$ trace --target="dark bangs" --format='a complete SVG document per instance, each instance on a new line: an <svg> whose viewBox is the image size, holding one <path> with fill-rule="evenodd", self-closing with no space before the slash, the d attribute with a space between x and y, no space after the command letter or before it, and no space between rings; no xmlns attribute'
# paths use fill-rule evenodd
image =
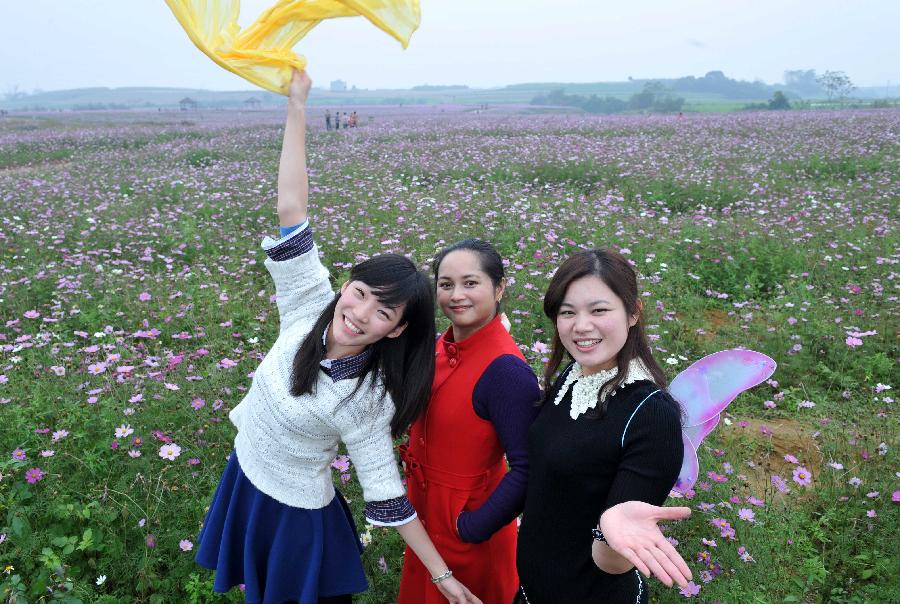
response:
<svg viewBox="0 0 900 604"><path fill-rule="evenodd" d="M393 254L386 254L372 258L354 266L350 272L350 281L359 281L367 285L381 302L386 306L396 308L402 305L416 302L415 298L420 297L421 276L413 263L406 257ZM401 323L405 322L409 309L405 309Z"/></svg>

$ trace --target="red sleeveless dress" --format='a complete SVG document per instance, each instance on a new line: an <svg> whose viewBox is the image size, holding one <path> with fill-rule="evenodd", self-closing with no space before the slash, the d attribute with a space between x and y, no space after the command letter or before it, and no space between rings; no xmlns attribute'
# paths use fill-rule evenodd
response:
<svg viewBox="0 0 900 604"><path fill-rule="evenodd" d="M436 547L455 577L486 604L510 604L519 584L515 560L517 532L515 520L503 527L485 542L477 544L464 543L457 534L456 521L461 511L477 509L485 502L507 472L503 448L493 425L476 414L472 399L474 387L490 363L500 356L510 354L525 359L513 340L497 317L461 343L452 342L452 327L437 340L435 375L430 402L426 413L411 426L408 444L400 447L406 470L408 496ZM398 604L445 604L446 600L432 583L430 574L411 549L406 547Z"/></svg>

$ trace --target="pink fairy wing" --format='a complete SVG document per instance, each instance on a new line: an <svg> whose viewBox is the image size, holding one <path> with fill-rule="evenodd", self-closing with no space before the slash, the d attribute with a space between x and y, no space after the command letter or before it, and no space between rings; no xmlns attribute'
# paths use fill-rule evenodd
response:
<svg viewBox="0 0 900 604"><path fill-rule="evenodd" d="M721 415L716 415L700 425L683 427L683 435L687 437L691 442L696 450L699 447L702 441L718 424L720 420Z"/></svg>
<svg viewBox="0 0 900 604"><path fill-rule="evenodd" d="M695 448L686 434L682 433L684 452L683 463L674 487L674 490L684 494L692 489L699 475L699 466L697 454Z"/></svg>
<svg viewBox="0 0 900 604"><path fill-rule="evenodd" d="M682 406L686 414L685 426L700 426L721 413L738 394L762 382L771 376L776 367L775 361L764 354L749 350L732 349L714 353L699 360L675 377L668 389L670 393Z"/></svg>

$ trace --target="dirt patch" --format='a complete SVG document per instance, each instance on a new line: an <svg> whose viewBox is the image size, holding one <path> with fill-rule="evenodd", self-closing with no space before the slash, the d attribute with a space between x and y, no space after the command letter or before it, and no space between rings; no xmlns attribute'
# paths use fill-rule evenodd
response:
<svg viewBox="0 0 900 604"><path fill-rule="evenodd" d="M816 431L793 419L776 419L764 421L750 419L733 422L731 426L720 425L717 431L725 450L752 450L752 456L748 456L753 463L754 467L745 466L736 471L747 476L748 480L747 484L752 494L758 497L769 498L777 492L771 482L771 475L776 474L784 478L791 487L798 487L793 480L793 471L799 465L807 469L814 483L822 466L822 457L818 442L811 435ZM785 460L785 455L793 455L799 463L795 464Z"/></svg>
<svg viewBox="0 0 900 604"><path fill-rule="evenodd" d="M32 164L8 166L0 166L0 175L5 176L19 176L31 172L46 168L67 168L73 161L62 158L61 160L50 160L36 164Z"/></svg>
<svg viewBox="0 0 900 604"><path fill-rule="evenodd" d="M733 322L726 311L719 309L708 309L704 311L706 323L709 327L708 332L713 334L723 326Z"/></svg>

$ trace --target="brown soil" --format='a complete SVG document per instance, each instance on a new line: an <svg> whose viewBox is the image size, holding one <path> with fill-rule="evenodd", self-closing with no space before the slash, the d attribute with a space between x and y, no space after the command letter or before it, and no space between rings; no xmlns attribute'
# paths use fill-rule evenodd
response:
<svg viewBox="0 0 900 604"><path fill-rule="evenodd" d="M784 456L788 454L795 456L799 460L799 464L809 470L814 484L822 464L822 457L818 444L811 434L816 430L805 426L795 419L777 419L764 421L749 419L751 420L733 421L731 426L720 425L716 430L723 446L727 450L749 440L755 452L752 459L756 467L752 468L745 465L736 469L736 473L747 475L750 493L762 499L777 493L770 481L771 474L777 474L784 478L795 493L802 488L792 480L793 472L796 465L785 461ZM766 434L761 430L764 425L770 433Z"/></svg>

